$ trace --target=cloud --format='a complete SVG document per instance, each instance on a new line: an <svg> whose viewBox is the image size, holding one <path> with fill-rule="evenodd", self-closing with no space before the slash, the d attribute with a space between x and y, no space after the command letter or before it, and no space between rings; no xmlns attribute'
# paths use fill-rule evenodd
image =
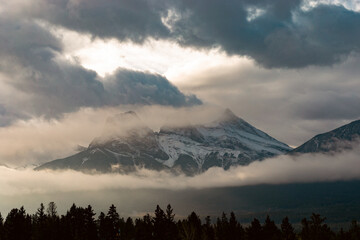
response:
<svg viewBox="0 0 360 240"><path fill-rule="evenodd" d="M282 156L262 161L256 161L247 166L234 167L227 171L220 168L213 168L202 174L194 177L176 176L163 172L152 171L143 169L134 174L127 175L113 174L101 174L89 175L78 172L70 171L41 171L37 172L32 170L15 170L4 167L0 167L0 186L2 190L1 194L5 196L21 195L26 194L46 194L60 192L85 191L94 191L122 189L166 189L170 190L201 189L221 187L244 186L262 184L276 184L299 183L322 182L346 180L355 180L360 178L360 164L358 157L360 150L358 146L353 150L345 151L335 155L315 154L305 154L297 157L287 156Z"/></svg>
<svg viewBox="0 0 360 240"><path fill-rule="evenodd" d="M123 69L119 69L114 76L109 76L104 79L98 76L96 72L84 68L75 60L69 60L63 56L63 47L61 41L42 25L32 20L20 19L5 14L0 17L0 25L3 26L0 31L0 83L9 89L7 95L11 92L12 98L1 97L0 119L3 126L11 123L15 120L35 117L56 118L60 117L65 113L77 111L82 107L95 107L112 106L122 104L159 104L177 106L187 106L195 104L201 104L201 101L192 95L187 96L181 92L164 77L148 72L144 73Z"/></svg>
<svg viewBox="0 0 360 240"><path fill-rule="evenodd" d="M181 126L188 124L208 123L218 118L223 110L222 108L204 105L177 107L158 105L138 105L124 105L112 107L92 108L82 108L75 112L65 114L62 118L49 120L45 118L37 117L15 122L12 125L0 128L0 144L3 148L0 152L0 164L5 164L12 167L32 166L47 162L56 159L65 157L76 153L79 145L87 147L91 143L93 139L102 135L106 130L106 121L109 119L127 111L135 111L141 121L131 121L130 123L120 122L115 124L117 132L121 132L123 128L132 127L142 127L144 124L157 132L163 125ZM115 129L111 128L112 134ZM1 116L1 107L0 109L0 118ZM5 117L10 115L4 114Z"/></svg>
<svg viewBox="0 0 360 240"><path fill-rule="evenodd" d="M245 1L232 1L228 4L216 1L199 1L195 3L185 1L182 11L183 17L174 24L175 31L181 44L202 47L209 47L219 45L229 54L237 54L251 57L258 63L266 67L299 68L311 65L330 65L339 62L352 52L359 49L358 37L360 32L356 26L360 21L360 13L348 10L341 6L329 5L320 5L305 11L299 8L300 1L279 1L275 1L271 3L260 1L253 3ZM250 21L246 19L248 14L246 10L249 6L262 10L263 14ZM206 4L206 8L202 7Z"/></svg>
<svg viewBox="0 0 360 240"><path fill-rule="evenodd" d="M358 78L360 71L357 67L360 63L359 54L352 54L347 60L332 67L325 67L313 66L302 70L292 69L265 69L256 65L253 60L242 58L232 58L231 62L224 61L215 66L205 64L171 80L178 83L179 88L187 92L192 92L205 101L214 104L231 108L236 114L277 139L293 146L298 146L315 135L325 132L360 118L360 109L356 107L360 102L358 94L360 90Z"/></svg>
<svg viewBox="0 0 360 240"><path fill-rule="evenodd" d="M243 0L239 1L235 0L224 2L213 0L183 1L152 1L140 0L132 1L124 0L118 1L112 0L100 3L94 0L63 0L57 1L37 0L37 9L33 7L25 13L30 17L43 19L55 25L59 25L80 32L89 33L96 37L105 38L116 38L122 41L130 41L141 44L147 39L162 39L174 41L184 46L210 49L219 46L230 55L238 55L251 57L260 65L270 68L300 68L313 65L328 66L341 61L353 52L358 52L360 31L358 27L360 20L360 13L331 2L324 4L307 4L312 7L303 8L303 1L297 0L286 1L282 0L270 1L259 0L255 1Z"/></svg>
<svg viewBox="0 0 360 240"><path fill-rule="evenodd" d="M156 104L176 106L178 107L185 106L198 105L202 103L195 95L191 95L187 96L182 93L163 76L159 75L124 69L118 69L113 75L106 78L104 84L106 89L113 97L117 103L132 104Z"/></svg>

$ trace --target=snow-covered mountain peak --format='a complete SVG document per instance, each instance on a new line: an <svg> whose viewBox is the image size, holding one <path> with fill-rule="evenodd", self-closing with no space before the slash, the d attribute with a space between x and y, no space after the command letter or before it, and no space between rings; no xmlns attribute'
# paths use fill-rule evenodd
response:
<svg viewBox="0 0 360 240"><path fill-rule="evenodd" d="M116 165L116 171L125 173L130 172L142 167L155 170L168 170L175 173L184 173L190 175L198 174L212 167L220 167L227 169L236 165L246 165L253 161L271 157L288 152L291 148L266 134L235 115L231 110L226 109L218 121L205 125L163 126L157 134L146 126L134 112L127 112L108 119L105 133L101 136L94 139L87 149L72 156L47 163L37 168L38 170L45 169L73 169L85 171L92 170L107 172L113 172Z"/></svg>
<svg viewBox="0 0 360 240"><path fill-rule="evenodd" d="M204 136L198 131L197 127L192 125L187 125L189 126L181 126L175 127L165 126L161 128L159 134L162 135L176 135L186 137L192 140L197 142L201 142L204 140Z"/></svg>

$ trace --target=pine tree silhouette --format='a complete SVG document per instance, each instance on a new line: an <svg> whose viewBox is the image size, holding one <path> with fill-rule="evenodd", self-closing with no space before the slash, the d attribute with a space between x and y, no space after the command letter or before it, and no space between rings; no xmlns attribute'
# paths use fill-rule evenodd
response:
<svg viewBox="0 0 360 240"><path fill-rule="evenodd" d="M265 222L262 228L262 234L266 239L270 240L274 240L281 239L281 232L277 227L275 224L275 222L271 220L269 216L267 215Z"/></svg>
<svg viewBox="0 0 360 240"><path fill-rule="evenodd" d="M0 212L0 240L5 240L4 223L4 220Z"/></svg>
<svg viewBox="0 0 360 240"><path fill-rule="evenodd" d="M266 238L263 238L262 229L261 225L258 219L257 218L253 218L255 219L251 222L251 225L247 228L246 229L246 235L248 240L262 240Z"/></svg>
<svg viewBox="0 0 360 240"><path fill-rule="evenodd" d="M121 234L120 228L121 226L119 214L117 212L116 207L112 204L110 207L106 217L108 223L107 224L109 229L108 230L110 234L110 236L109 240L112 240L119 239Z"/></svg>
<svg viewBox="0 0 360 240"><path fill-rule="evenodd" d="M47 240L46 232L47 228L47 217L45 213L45 208L43 204L44 203L41 203L39 209L38 207L37 211L33 217L33 222L32 226L33 232L33 238L41 240Z"/></svg>
<svg viewBox="0 0 360 240"><path fill-rule="evenodd" d="M161 209L159 205L158 204L155 210L155 217L153 218L154 230L154 238L157 240L167 240L166 237L165 230L166 232L166 217L165 212Z"/></svg>
<svg viewBox="0 0 360 240"><path fill-rule="evenodd" d="M30 240L32 235L31 228L31 218L30 216L26 214L25 210L22 206L20 209L13 209L11 210L6 218L4 225L5 239L8 240Z"/></svg>
<svg viewBox="0 0 360 240"><path fill-rule="evenodd" d="M43 204L37 209L36 213L30 216L23 207L19 209L12 209L4 220L0 213L0 240L90 240L178 240L182 239L191 240L273 240L293 240L297 239L306 240L360 240L360 227L356 220L352 222L348 230L342 229L336 233L332 231L319 214L312 214L309 220L305 218L301 221L302 229L298 236L294 233L294 229L287 217L282 220L281 231L268 215L262 227L259 220L255 218L248 227L244 230L232 211L229 220L224 212L214 226L209 216L205 218L205 224L201 223L199 216L193 211L187 218L175 222L175 215L172 207L168 205L165 212L157 205L154 218L147 214L141 218L133 219L129 217L124 221L117 212L115 206L111 205L107 214L100 213L97 222L94 218L95 214L93 208L89 205L85 208L72 205L65 215L58 216L55 203L51 202L46 212Z"/></svg>
<svg viewBox="0 0 360 240"><path fill-rule="evenodd" d="M354 220L352 221L348 234L349 232L349 239L354 240L360 239L360 225L356 222L358 221Z"/></svg>
<svg viewBox="0 0 360 240"><path fill-rule="evenodd" d="M289 221L288 217L286 217L282 220L281 229L281 235L282 235L281 239L284 240L295 240L296 238L296 236L294 232L294 228L293 227Z"/></svg>
<svg viewBox="0 0 360 240"><path fill-rule="evenodd" d="M122 232L122 238L120 239L126 240L130 240L134 239L135 235L135 228L133 220L129 216L126 221L124 225L124 228Z"/></svg>
<svg viewBox="0 0 360 240"><path fill-rule="evenodd" d="M192 212L188 217L187 219L178 222L177 226L178 226L179 235L180 239L193 240L201 239L202 235L202 227L200 218L197 216L195 212Z"/></svg>
<svg viewBox="0 0 360 240"><path fill-rule="evenodd" d="M215 240L215 232L213 227L211 223L211 219L210 216L208 216L205 218L205 222L203 226L202 227L202 239L205 240Z"/></svg>
<svg viewBox="0 0 360 240"><path fill-rule="evenodd" d="M54 202L50 202L48 205L47 209L46 212L47 210L47 215L51 218L56 218L57 216L57 207L55 203Z"/></svg>
<svg viewBox="0 0 360 240"><path fill-rule="evenodd" d="M245 236L244 230L241 225L237 220L235 215L234 212L232 212L230 213L229 226L229 238L232 239L240 240L245 238L244 234Z"/></svg>
<svg viewBox="0 0 360 240"><path fill-rule="evenodd" d="M302 230L300 235L302 240L326 240L331 239L334 235L331 231L329 227L324 223L326 219L327 218L323 218L318 214L313 213L309 221L306 218L302 220Z"/></svg>
<svg viewBox="0 0 360 240"><path fill-rule="evenodd" d="M84 237L88 240L99 240L98 235L96 222L94 216L96 215L93 210L90 204L88 206L85 210L84 208L84 213L85 231Z"/></svg>
<svg viewBox="0 0 360 240"><path fill-rule="evenodd" d="M151 218L149 214L147 214L141 219L136 219L135 224L135 239L138 240L150 240L154 239L153 233L154 229L153 223Z"/></svg>

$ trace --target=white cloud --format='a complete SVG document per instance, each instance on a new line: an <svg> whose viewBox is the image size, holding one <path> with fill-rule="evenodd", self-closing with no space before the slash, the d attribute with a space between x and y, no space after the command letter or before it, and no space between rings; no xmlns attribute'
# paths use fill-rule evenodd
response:
<svg viewBox="0 0 360 240"><path fill-rule="evenodd" d="M27 120L18 121L10 126L0 128L0 146L2 146L0 153L0 163L15 167L42 163L56 159L66 157L76 152L76 147L79 145L87 147L94 138L100 136L104 129L106 119L119 113L131 110L135 111L140 118L144 123L155 131L158 131L163 125L176 125L205 123L216 119L223 109L218 107L210 106L200 106L177 108L160 106L160 105L149 106L133 105L122 105L115 107L99 108L95 109L91 108L83 108L76 112L65 114L63 118L50 120L42 118L34 118ZM122 122L120 125L126 126Z"/></svg>
<svg viewBox="0 0 360 240"><path fill-rule="evenodd" d="M64 44L64 50L65 54L70 61L75 59L84 67L96 71L99 75L104 76L113 72L119 67L136 70L147 71L164 75L175 83L181 82L181 76L191 71L196 71L200 68L219 65L225 63L230 64L243 58L236 56L228 56L218 48L210 50L199 50L188 47L182 47L175 43L169 41L149 39L145 43L141 45L129 42L120 42L115 39L103 39L97 38L93 39L90 35L82 34L62 28L53 27L52 32L61 38Z"/></svg>
<svg viewBox="0 0 360 240"><path fill-rule="evenodd" d="M339 5L343 6L348 9L354 11L360 11L360 1L358 0L304 0L303 3L302 7L304 10L308 10L317 6L320 4Z"/></svg>

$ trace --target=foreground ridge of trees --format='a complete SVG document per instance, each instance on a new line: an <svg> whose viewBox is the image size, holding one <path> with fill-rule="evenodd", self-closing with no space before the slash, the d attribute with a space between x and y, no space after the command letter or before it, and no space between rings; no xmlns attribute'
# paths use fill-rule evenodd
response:
<svg viewBox="0 0 360 240"><path fill-rule="evenodd" d="M4 220L0 213L0 240L113 240L117 239L126 240L360 240L360 225L354 220L346 231L342 229L338 232L333 232L325 223L325 219L318 214L312 214L309 219L305 218L301 221L302 230L296 234L288 218L284 218L279 227L268 216L263 224L256 218L247 226L242 226L232 211L228 217L224 212L213 224L209 216L202 221L196 213L192 212L186 219L176 220L172 207L168 205L164 212L158 205L152 217L148 214L134 220L130 218L125 219L119 216L115 206L111 205L107 213L101 212L96 220L94 211L90 205L85 208L72 205L65 215L58 215L55 203L51 202L46 209L42 203L34 215L28 215L23 207L11 210Z"/></svg>

